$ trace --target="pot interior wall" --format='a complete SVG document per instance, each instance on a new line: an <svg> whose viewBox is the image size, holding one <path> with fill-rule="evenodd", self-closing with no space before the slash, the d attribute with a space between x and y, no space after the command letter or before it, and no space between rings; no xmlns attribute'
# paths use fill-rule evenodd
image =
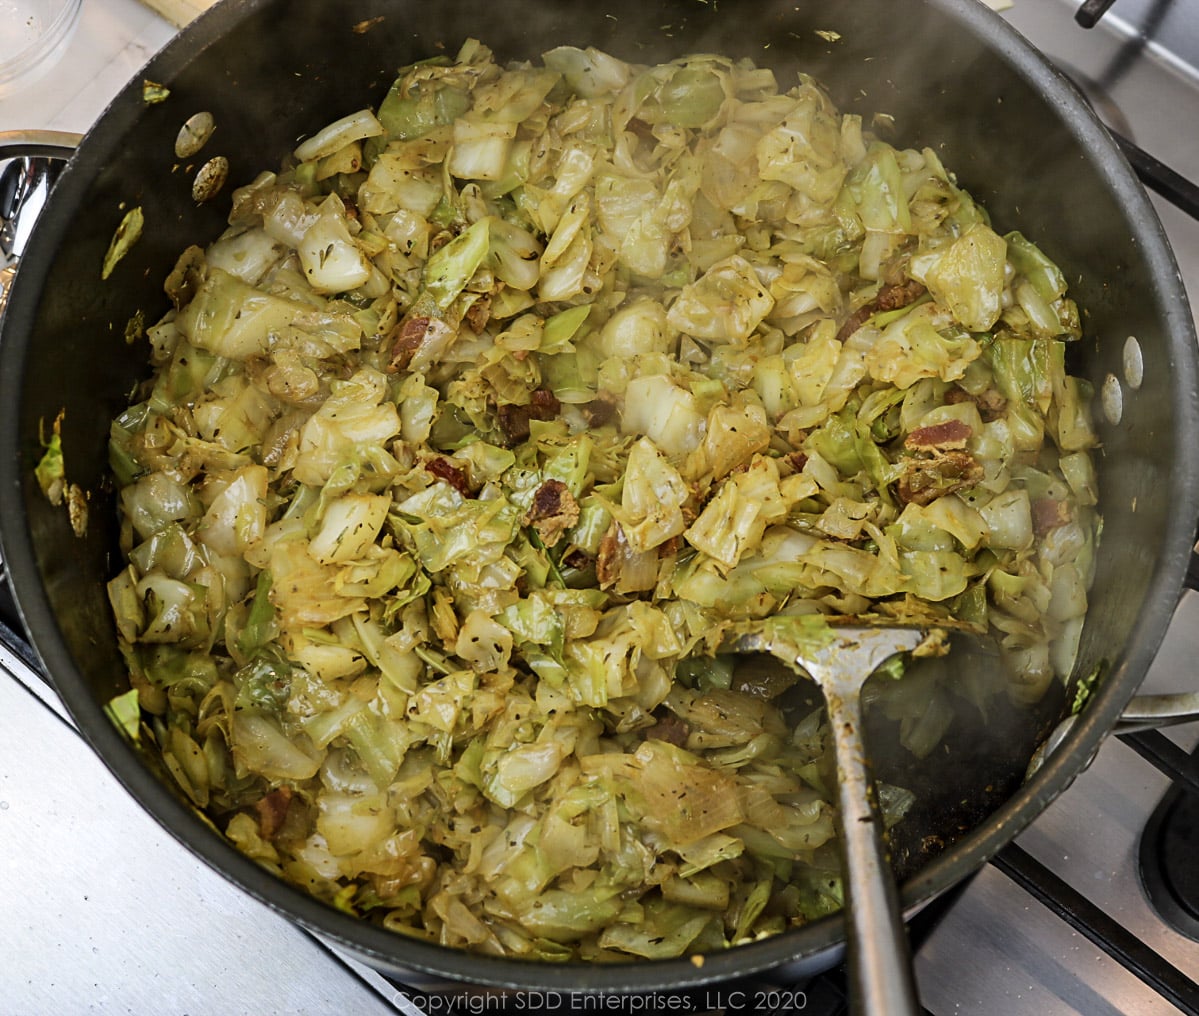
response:
<svg viewBox="0 0 1199 1016"><path fill-rule="evenodd" d="M627 60L656 61L703 49L773 65L784 82L800 67L824 82L845 111L894 114L902 143L931 147L990 210L1000 231L1019 227L1062 265L1087 316L1088 337L1076 348L1074 369L1098 383L1119 367L1124 337L1135 334L1145 351L1145 384L1126 398L1122 425L1103 429L1104 540L1081 668L1113 660L1115 676L1127 669L1125 648L1152 609L1141 655L1156 647L1175 591L1160 586L1179 570L1176 510L1194 511L1193 481L1178 476L1179 420L1194 420L1193 397L1182 389L1193 371L1185 344L1188 316L1148 226L1133 221L1146 204L1129 204L1104 167L1111 155L1087 152L1087 117L1046 96L1026 76L1027 58L1003 61L990 43L1012 44L994 25L987 40L971 30L982 22L974 0L758 3L751 9L731 3L488 3L460 0L423 4L362 0L333 4L323 0L229 0L165 50L146 73L171 89L165 102L146 104L137 83L119 97L60 181L56 198L23 265L4 330L4 544L19 602L54 679L76 717L100 745L113 743L96 706L126 686L103 587L116 568L112 495L105 475L107 426L146 372L144 343L125 342L126 325L139 311L150 324L168 308L161 282L184 246L213 238L222 228L229 190L281 161L297 139L338 116L381 99L399 66L457 48L469 34L505 57L532 58L556 44L595 45ZM90 522L86 538L72 536L64 512L47 505L31 475L45 430L62 409L68 478L90 493ZM198 206L189 194L194 167L173 156L174 136L186 117L203 109L213 112L218 129L203 154L228 156L231 181L221 199ZM125 210L137 205L145 212L145 233L106 282L99 277L104 251ZM836 921L786 945L760 947L749 967L824 947L840 933ZM719 975L719 963L694 979Z"/></svg>

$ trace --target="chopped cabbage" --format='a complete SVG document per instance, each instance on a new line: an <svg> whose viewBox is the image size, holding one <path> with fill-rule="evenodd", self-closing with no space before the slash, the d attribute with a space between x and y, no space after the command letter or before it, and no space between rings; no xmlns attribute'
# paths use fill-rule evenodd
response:
<svg viewBox="0 0 1199 1016"><path fill-rule="evenodd" d="M1034 700L1073 669L1100 527L1089 385L1067 373L1068 343L1083 334L1061 270L1020 232L1000 234L930 150L898 149L839 111L810 77L781 87L770 69L706 54L646 68L593 49L558 47L536 64L502 65L475 39L457 53L405 67L377 109L352 112L301 141L288 163L237 190L226 233L184 253L166 281L173 309L147 332L154 376L110 428L124 558L107 588L132 688L112 701L109 714L248 855L345 911L449 946L551 961L671 957L749 942L838 909L827 725L782 682L718 652L724 636L750 621L796 642L826 638L830 618L885 617L989 629L999 644L1015 701ZM949 721L937 693L949 666L887 700L911 752L931 753ZM37 472L50 497L62 483L61 446L52 440ZM889 820L901 822L912 792L887 787Z"/></svg>

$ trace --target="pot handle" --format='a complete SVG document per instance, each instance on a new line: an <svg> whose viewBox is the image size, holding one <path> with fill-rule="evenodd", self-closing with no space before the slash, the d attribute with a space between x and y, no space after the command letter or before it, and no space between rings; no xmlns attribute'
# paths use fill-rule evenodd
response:
<svg viewBox="0 0 1199 1016"><path fill-rule="evenodd" d="M1182 693L1137 695L1131 699L1117 722L1115 733L1121 734L1176 725L1190 722L1199 721L1199 692L1186 692Z"/></svg>
<svg viewBox="0 0 1199 1016"><path fill-rule="evenodd" d="M1169 694L1151 694L1134 696L1128 703L1111 732L1116 735L1129 734L1192 722L1199 721L1199 691ZM1079 715L1071 715L1062 720L1036 749L1026 770L1026 779L1030 778L1059 747L1077 722Z"/></svg>
<svg viewBox="0 0 1199 1016"><path fill-rule="evenodd" d="M38 131L0 131L0 316L2 316L17 265L35 221L45 203L59 173L82 139L82 135L66 132L42 130Z"/></svg>

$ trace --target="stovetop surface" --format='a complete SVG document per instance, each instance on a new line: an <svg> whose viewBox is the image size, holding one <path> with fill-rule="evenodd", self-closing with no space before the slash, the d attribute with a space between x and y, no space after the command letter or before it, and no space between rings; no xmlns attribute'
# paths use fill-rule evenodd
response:
<svg viewBox="0 0 1199 1016"><path fill-rule="evenodd" d="M201 865L138 807L75 733L54 696L18 654L0 642L0 687L0 873L7 890L0 895L0 1007L6 1013L273 1013L495 1011L466 989L431 998L406 992L344 958ZM916 962L922 1004L937 1016L965 1013L1053 1016L1159 1015L1178 1011L1013 884L1000 870L990 865L976 877L920 950ZM1084 86L1113 98L1137 143L1194 181L1199 173L1199 0L1119 0L1099 28L1087 33L1073 25L1071 0L1017 0L1004 16ZM1136 876L1139 832L1169 781L1114 738L1102 748L1094 765L1016 842L1191 977L1199 977L1199 943L1170 929L1151 912ZM59 72L32 93L0 101L0 130L25 126L85 131L111 97L175 31L133 0L91 0ZM1193 688L1199 649L1199 598L1188 593L1145 685L1148 692ZM1195 299L1199 301L1199 226L1163 202L1155 200ZM1169 735L1190 750L1199 731L1180 727ZM528 997L517 1008L552 1008L553 999Z"/></svg>

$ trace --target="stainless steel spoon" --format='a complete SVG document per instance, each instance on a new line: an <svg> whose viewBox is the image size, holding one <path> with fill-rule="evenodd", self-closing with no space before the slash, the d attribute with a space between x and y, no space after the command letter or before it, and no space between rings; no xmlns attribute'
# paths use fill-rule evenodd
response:
<svg viewBox="0 0 1199 1016"><path fill-rule="evenodd" d="M732 652L769 654L810 678L823 690L835 749L845 883L847 938L852 1011L870 1015L919 1013L919 1008L908 942L900 908L897 888L882 845L882 820L862 738L861 685L892 656L940 641L940 634L912 627L811 627L789 624L799 619L781 618L739 626L724 646Z"/></svg>

